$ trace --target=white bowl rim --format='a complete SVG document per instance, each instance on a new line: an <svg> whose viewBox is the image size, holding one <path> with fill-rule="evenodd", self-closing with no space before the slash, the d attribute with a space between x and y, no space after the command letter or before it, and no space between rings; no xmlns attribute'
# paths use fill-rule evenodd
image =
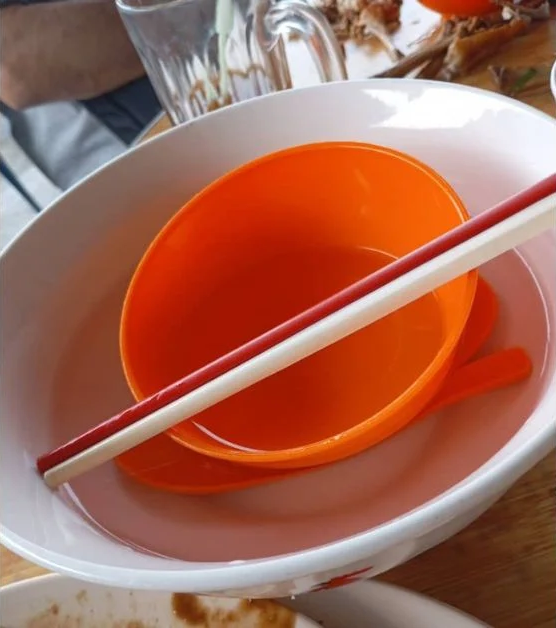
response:
<svg viewBox="0 0 556 628"><path fill-rule="evenodd" d="M551 69L550 78L550 86L554 100L555 100L556 103L556 61L554 61L554 62Z"/></svg>
<svg viewBox="0 0 556 628"><path fill-rule="evenodd" d="M307 576L322 570L324 564L327 570L338 569L412 538L416 529L422 534L437 526L439 521L450 521L467 512L466 503L476 494L481 494L485 499L497 497L500 491L501 480L510 477L515 481L556 446L556 420L549 422L522 444L509 456L504 455L514 437L491 458L463 480L438 496L407 513L365 532L320 546L278 556L225 563L193 563L197 568L191 571L184 562L184 569L135 569L111 566L96 567L94 574L88 568L89 562L46 550L39 545L28 541L0 525L0 543L21 556L41 566L88 582L123 587L132 582L135 589L206 591L228 590L232 582L234 589L268 585L285 580ZM556 120L549 115L530 106L498 93L463 85L420 79L367 79L362 80L315 85L258 97L249 101L237 103L203 116L203 120L211 116L223 116L231 108L248 107L257 100L287 98L293 93L344 89L383 88L393 90L404 84L413 83L438 89L450 89L488 97L556 126ZM24 237L27 230L55 215L50 210L63 198L113 164L127 156L127 152L104 165L66 192L37 217L0 255L0 261ZM556 368L545 393L529 417L556 414ZM182 126L197 124L201 121L197 119L183 125L170 129L131 150L144 150L146 146L159 141L169 133L179 133ZM489 465L488 473L484 473L485 465Z"/></svg>

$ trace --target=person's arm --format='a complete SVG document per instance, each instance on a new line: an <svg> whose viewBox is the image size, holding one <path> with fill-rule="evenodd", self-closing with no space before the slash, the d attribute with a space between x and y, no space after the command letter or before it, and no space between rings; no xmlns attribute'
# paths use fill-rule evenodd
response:
<svg viewBox="0 0 556 628"><path fill-rule="evenodd" d="M91 98L110 91L143 75L144 69L130 41L112 0L63 0L58 2L5 7L0 10L0 19L2 47L0 58L0 98L8 106L18 109L57 100L74 100Z"/></svg>

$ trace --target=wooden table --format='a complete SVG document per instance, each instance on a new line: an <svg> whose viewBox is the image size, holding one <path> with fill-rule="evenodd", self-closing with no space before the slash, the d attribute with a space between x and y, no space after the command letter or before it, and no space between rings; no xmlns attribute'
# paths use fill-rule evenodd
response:
<svg viewBox="0 0 556 628"><path fill-rule="evenodd" d="M550 455L527 474L493 507L476 522L448 541L382 576L384 580L429 595L468 612L497 628L555 628L556 617L556 453ZM556 13L553 19L538 26L535 31L513 42L488 63L508 65L533 65L553 60L556 55ZM0 547L1 585L42 574L46 572ZM551 115L556 115L556 107L550 93L546 91L523 100ZM464 79L466 84L492 89L486 65ZM171 126L164 117L145 136L152 137Z"/></svg>

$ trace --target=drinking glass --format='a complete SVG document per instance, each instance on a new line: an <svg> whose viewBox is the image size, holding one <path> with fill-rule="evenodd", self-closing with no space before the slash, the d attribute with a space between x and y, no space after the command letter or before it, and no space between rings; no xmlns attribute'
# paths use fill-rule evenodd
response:
<svg viewBox="0 0 556 628"><path fill-rule="evenodd" d="M346 72L341 49L324 15L301 0L116 0L120 14L160 101L173 123L178 124L231 103L289 88L292 83L285 50L285 37L300 37L307 45L323 82L346 79Z"/></svg>

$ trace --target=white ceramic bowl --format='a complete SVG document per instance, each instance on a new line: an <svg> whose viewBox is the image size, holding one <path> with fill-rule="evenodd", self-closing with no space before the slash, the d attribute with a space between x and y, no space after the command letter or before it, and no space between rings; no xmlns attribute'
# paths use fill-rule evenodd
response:
<svg viewBox="0 0 556 628"><path fill-rule="evenodd" d="M326 628L473 628L489 628L482 623L448 606L426 597L389 585L377 582L366 581L347 587L299 597L284 602L296 616L280 612L278 618L272 617L277 609L274 602L265 603L261 612L247 612L244 604L240 604L240 612L235 611L234 621L230 621L229 610L238 607L237 601L228 599L187 596L185 608L195 611L196 602L212 611L205 614L204 628L315 628L318 624ZM173 611L175 604L171 593L115 589L88 584L58 575L49 575L3 587L0 591L0 607L2 611L2 627L7 628L131 628L185 628L189 626L198 626L193 613L181 613L183 619L178 619ZM319 620L317 624L307 617Z"/></svg>
<svg viewBox="0 0 556 628"><path fill-rule="evenodd" d="M425 81L378 80L319 86L280 94L231 107L171 131L117 160L62 197L8 248L0 260L3 283L0 482L2 490L1 541L16 552L44 566L86 580L122 587L228 594L243 597L281 597L321 588L331 577L334 584L379 574L449 537L476 518L552 447L556 430L556 361L553 328L556 322L556 240L550 232L485 267L483 271L505 298L493 344L523 344L532 354L536 369L530 382L460 406L443 417L430 417L360 456L296 479L223 496L178 498L138 487L107 465L79 479L73 486L79 501L69 492L50 493L34 470L34 457L131 402L119 361L117 342L119 313L126 282L149 241L169 217L198 190L229 169L265 153L300 143L324 140L358 140L388 145L412 154L433 166L453 184L473 214L551 173L556 123L549 117L503 97L468 88ZM94 513L95 522L84 515L82 508Z"/></svg>

